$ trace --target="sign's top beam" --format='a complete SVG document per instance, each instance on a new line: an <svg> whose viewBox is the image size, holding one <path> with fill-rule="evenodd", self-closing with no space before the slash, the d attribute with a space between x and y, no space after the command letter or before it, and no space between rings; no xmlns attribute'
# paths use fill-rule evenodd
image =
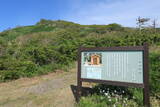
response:
<svg viewBox="0 0 160 107"><path fill-rule="evenodd" d="M80 46L79 51L137 51L144 50L144 47L142 46L136 46L132 47L128 46L126 47L91 47L87 48L85 47L81 47Z"/></svg>
<svg viewBox="0 0 160 107"><path fill-rule="evenodd" d="M78 49L81 51L137 51L144 50L144 47L142 46L137 46L131 47L133 46L128 46L126 47L89 47L91 48L81 47Z"/></svg>

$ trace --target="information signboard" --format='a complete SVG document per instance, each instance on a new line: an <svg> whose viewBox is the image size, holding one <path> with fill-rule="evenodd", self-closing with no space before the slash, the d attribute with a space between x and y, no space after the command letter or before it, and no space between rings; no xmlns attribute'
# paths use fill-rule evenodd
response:
<svg viewBox="0 0 160 107"><path fill-rule="evenodd" d="M94 79L106 80L115 81L125 82L136 83L143 83L143 51L92 51L88 52L86 51L81 53L81 63L82 61L81 68L81 78Z"/></svg>
<svg viewBox="0 0 160 107"><path fill-rule="evenodd" d="M85 82L92 82L121 86L130 86L134 87L143 88L144 90L144 105L148 107L149 107L149 87L148 80L149 76L148 59L148 46L149 45L145 44L143 46L139 46L121 47L104 47L88 48L80 47L78 53L78 77L77 81L78 87L78 95L79 97L83 80Z"/></svg>

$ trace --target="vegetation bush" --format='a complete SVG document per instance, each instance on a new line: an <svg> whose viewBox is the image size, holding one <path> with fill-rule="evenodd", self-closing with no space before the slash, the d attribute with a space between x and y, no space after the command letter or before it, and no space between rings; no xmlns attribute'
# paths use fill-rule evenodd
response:
<svg viewBox="0 0 160 107"><path fill-rule="evenodd" d="M120 98L118 97L122 98L119 100L127 99L127 102L131 100L131 101L136 103L137 105L142 106L143 104L143 94L142 89L136 88L124 87L118 86L114 86L101 84L99 85L98 85L93 88L93 92L97 94L98 95L109 95L114 98ZM121 102L123 102L122 100ZM121 105L123 105L122 103Z"/></svg>
<svg viewBox="0 0 160 107"><path fill-rule="evenodd" d="M150 86L151 94L155 96L160 99L160 84L159 86L160 80L160 53L151 53L150 56Z"/></svg>
<svg viewBox="0 0 160 107"><path fill-rule="evenodd" d="M76 106L81 107L138 107L138 104L132 100L128 100L127 98L122 98L119 96L115 97L111 97L108 95L103 96L101 95L91 95L93 96L82 97L79 104Z"/></svg>
<svg viewBox="0 0 160 107"><path fill-rule="evenodd" d="M13 71L6 70L2 70L4 71L0 71L0 81L5 81L12 80L20 78L21 74L20 73L22 72L16 71L11 70Z"/></svg>

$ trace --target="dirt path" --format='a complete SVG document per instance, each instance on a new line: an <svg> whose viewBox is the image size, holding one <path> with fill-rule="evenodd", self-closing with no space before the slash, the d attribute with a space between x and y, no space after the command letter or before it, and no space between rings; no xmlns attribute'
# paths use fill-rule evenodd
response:
<svg viewBox="0 0 160 107"><path fill-rule="evenodd" d="M74 107L75 105L75 100L70 86L72 85L76 85L76 69L73 69L69 72L56 71L58 72L56 73L50 73L50 74L38 77L30 78L24 78L14 81L6 83L1 83L0 86L0 107Z"/></svg>

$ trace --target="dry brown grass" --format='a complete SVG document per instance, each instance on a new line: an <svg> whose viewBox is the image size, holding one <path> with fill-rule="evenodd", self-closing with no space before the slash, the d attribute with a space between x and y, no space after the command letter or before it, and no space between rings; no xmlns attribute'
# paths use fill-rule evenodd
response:
<svg viewBox="0 0 160 107"><path fill-rule="evenodd" d="M70 88L70 85L72 85L76 83L76 73L74 68L71 72L65 72L59 71L55 73L50 73L50 74L38 77L30 78L24 78L6 83L1 83L0 86L0 107L44 107L73 107L75 102L74 99L72 92Z"/></svg>
<svg viewBox="0 0 160 107"><path fill-rule="evenodd" d="M151 107L160 107L160 100L156 99L152 97L151 100Z"/></svg>
<svg viewBox="0 0 160 107"><path fill-rule="evenodd" d="M159 53L160 51L160 46L155 46L157 45L149 47L151 49L148 51L152 52L156 52Z"/></svg>

